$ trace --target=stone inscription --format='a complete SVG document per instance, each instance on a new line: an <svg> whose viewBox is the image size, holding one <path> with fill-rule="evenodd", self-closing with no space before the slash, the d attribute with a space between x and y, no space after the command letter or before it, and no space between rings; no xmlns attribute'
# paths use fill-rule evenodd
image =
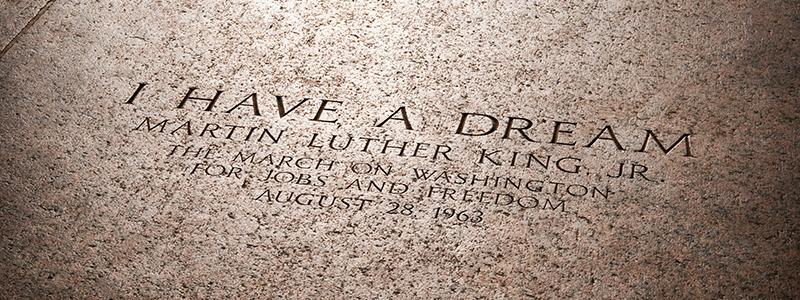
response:
<svg viewBox="0 0 800 300"><path fill-rule="evenodd" d="M611 124L589 125L577 121L536 119L519 116L501 116L489 111L455 112L452 118L458 120L443 130L451 135L443 138L483 139L485 147L460 147L453 143L431 142L442 138L424 134L405 105L392 108L388 114L375 116L375 123L363 127L386 129L386 135L372 135L360 126L341 135L331 128L348 121L338 116L346 101L292 97L253 92L228 97L225 91L192 87L174 92L184 96L169 100L175 110L201 112L201 118L166 118L157 110L148 110L146 105L163 100L147 98L148 83L140 83L122 104L145 107L144 114L136 124L130 124L131 131L165 138L163 144L156 145L170 166L165 168L165 172L177 172L189 177L197 176L218 178L222 184L245 190L247 197L240 201L252 201L285 209L320 209L347 214L360 213L393 215L397 217L480 226L486 219L525 213L563 214L577 212L571 204L577 201L607 202L623 191L611 184L620 181L631 181L638 185L657 184L664 182L646 161L657 159L693 159L691 132L668 132L647 128L625 128ZM276 126L272 121L293 116L318 124L317 131L295 131L292 126ZM585 158L580 154L595 148L632 154L629 160ZM263 118L256 124L220 122L218 116L235 115ZM530 143L532 151L517 151L503 147L505 142ZM415 139L393 138L390 133L403 131L420 132ZM353 158L367 156L406 160L402 167L381 160ZM508 168L523 171L524 176L509 176ZM167 137L181 137L182 143L171 142Z"/></svg>

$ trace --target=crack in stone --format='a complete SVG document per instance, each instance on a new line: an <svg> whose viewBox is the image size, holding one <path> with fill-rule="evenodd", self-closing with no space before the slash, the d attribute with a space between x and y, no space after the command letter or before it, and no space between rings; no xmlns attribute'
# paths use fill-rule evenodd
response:
<svg viewBox="0 0 800 300"><path fill-rule="evenodd" d="M0 59L2 59L6 53L16 42L19 36L23 35L49 8L56 0L48 0L39 10L35 16L31 18L23 28L6 44L0 52Z"/></svg>

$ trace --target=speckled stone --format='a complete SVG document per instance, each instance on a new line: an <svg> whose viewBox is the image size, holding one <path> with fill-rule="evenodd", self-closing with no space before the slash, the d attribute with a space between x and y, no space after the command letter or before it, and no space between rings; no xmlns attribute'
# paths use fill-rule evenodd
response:
<svg viewBox="0 0 800 300"><path fill-rule="evenodd" d="M800 298L800 204L800 102L800 15L797 1L605 1L373 2L307 1L54 1L0 1L0 43L9 46L0 58L0 298L454 298ZM477 203L424 196L426 187L465 189L463 184L414 180L414 168L529 179L605 188L613 192L607 197L578 196L545 190L527 194L565 205L560 209ZM312 134L360 137L450 146L452 160L408 157L388 153L307 147ZM580 173L478 162L482 148L580 159ZM272 201L262 196L267 189L371 199L363 209L324 208ZM286 129L279 143L199 135L208 123ZM308 157L338 162L330 171L231 161L240 151L275 156ZM457 135L456 130L462 111L496 116L499 130L487 136ZM412 191L402 195L345 189L354 179L405 183ZM646 152L638 152L647 130L655 131L666 146L682 134L691 134L691 158L680 145L666 155L651 142ZM325 176L326 186L269 181L270 171ZM224 91L213 111L203 111L205 102L192 100L182 110L176 107L193 86L198 98ZM647 166L647 177L609 178L618 164ZM530 120L532 143L515 130L502 138L509 117ZM393 166L391 175L355 174L346 167L362 163ZM241 173L211 176L196 170L199 163L241 168ZM555 121L570 122L560 141L576 141L576 147L550 143ZM607 139L585 147L607 125L612 126L625 151ZM171 120L165 133L143 130L140 124L147 118ZM467 223L434 215L437 207L469 212ZM400 107L406 107L412 131L397 120L375 127ZM173 146L216 149L211 154L169 155ZM224 112L257 92L261 116L243 106ZM312 99L281 118L275 96L283 96L288 110L304 97ZM313 122L322 98L335 101L321 116L337 122ZM193 134L169 133L188 120L193 123ZM519 193L504 187L477 187L486 193ZM141 83L147 83L131 104L125 104ZM405 204L414 205L409 217L401 213ZM483 219L472 223L479 209ZM40 17L23 29L41 9Z"/></svg>
<svg viewBox="0 0 800 300"><path fill-rule="evenodd" d="M0 3L1 10L0 11L0 35L0 49L11 49L8 47L15 35L22 31L26 24L35 17L39 10L43 8L47 2L46 0L2 0Z"/></svg>

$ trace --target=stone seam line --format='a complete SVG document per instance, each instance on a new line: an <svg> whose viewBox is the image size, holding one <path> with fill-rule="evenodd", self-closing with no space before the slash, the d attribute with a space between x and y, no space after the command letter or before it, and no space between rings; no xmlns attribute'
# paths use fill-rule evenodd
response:
<svg viewBox="0 0 800 300"><path fill-rule="evenodd" d="M16 42L19 36L23 35L49 8L55 0L48 0L45 5L41 7L35 16L31 18L23 28L10 40L8 44L6 44L0 52L0 61L6 53Z"/></svg>

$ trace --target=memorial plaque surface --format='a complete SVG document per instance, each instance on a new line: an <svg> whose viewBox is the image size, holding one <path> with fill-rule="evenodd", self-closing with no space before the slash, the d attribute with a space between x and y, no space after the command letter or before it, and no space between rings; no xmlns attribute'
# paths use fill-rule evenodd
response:
<svg viewBox="0 0 800 300"><path fill-rule="evenodd" d="M366 3L263 1L55 1L2 1L0 41L0 171L0 298L637 298L800 298L798 226L800 193L798 4L794 1L696 3L691 1L371 2Z"/></svg>

